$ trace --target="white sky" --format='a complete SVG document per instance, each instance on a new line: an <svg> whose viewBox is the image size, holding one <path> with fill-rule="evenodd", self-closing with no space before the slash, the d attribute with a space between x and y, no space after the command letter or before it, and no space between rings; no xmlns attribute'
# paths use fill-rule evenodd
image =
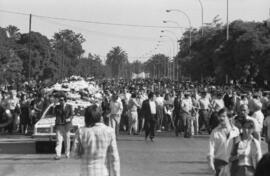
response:
<svg viewBox="0 0 270 176"><path fill-rule="evenodd" d="M38 15L94 21L143 25L166 26L176 26L173 23L163 24L161 20L168 20L177 21L181 26L188 27L188 22L184 15L176 12L166 13L165 9L179 9L187 13L191 20L192 26L197 27L201 25L201 8L198 0L0 0L0 9L4 10L35 14ZM82 33L86 40L83 46L87 54L89 52L100 55L103 59L113 46L120 46L128 53L130 61L138 60L145 61L149 55L150 51L154 49L160 39L161 29L149 28L141 28L117 26L112 26L80 23L74 22L60 21L49 19L41 19L33 16L32 21L32 30L39 32L51 38L54 32L58 32L59 30L68 28L78 33ZM269 18L270 0L229 0L230 4L229 7L230 21L237 19L241 19L245 21L261 21ZM226 19L226 0L202 0L204 7L204 22L211 22L216 15L220 15L224 23ZM11 24L16 26L21 29L21 32L28 32L28 16L23 16L10 14L0 13L0 26L5 27ZM168 54L170 49L172 49L172 42L164 39L164 43L153 53L160 52ZM169 29L177 34L179 39L181 36L181 29ZM167 33L166 35L176 38L172 34Z"/></svg>

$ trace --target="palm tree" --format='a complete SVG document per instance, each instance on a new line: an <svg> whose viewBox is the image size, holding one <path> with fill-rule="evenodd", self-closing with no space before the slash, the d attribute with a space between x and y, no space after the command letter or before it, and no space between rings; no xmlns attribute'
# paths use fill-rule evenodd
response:
<svg viewBox="0 0 270 176"><path fill-rule="evenodd" d="M115 77L120 78L121 76L124 72L124 68L128 63L128 58L127 53L118 46L112 48L107 55L106 65L107 65L111 68L112 76L113 77Z"/></svg>

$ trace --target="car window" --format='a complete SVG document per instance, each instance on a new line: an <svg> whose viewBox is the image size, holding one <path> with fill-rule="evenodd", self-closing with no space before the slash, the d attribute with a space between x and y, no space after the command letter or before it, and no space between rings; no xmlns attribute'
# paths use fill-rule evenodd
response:
<svg viewBox="0 0 270 176"><path fill-rule="evenodd" d="M45 118L50 118L54 116L54 108L52 105L47 112L45 116Z"/></svg>

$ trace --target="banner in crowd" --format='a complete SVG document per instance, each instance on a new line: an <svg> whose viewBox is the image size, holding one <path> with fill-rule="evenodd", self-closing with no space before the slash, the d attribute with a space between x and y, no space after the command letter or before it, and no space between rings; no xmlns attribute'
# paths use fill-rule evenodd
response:
<svg viewBox="0 0 270 176"><path fill-rule="evenodd" d="M137 73L132 73L132 79L145 79L150 77L150 74L148 73L143 72L136 74Z"/></svg>

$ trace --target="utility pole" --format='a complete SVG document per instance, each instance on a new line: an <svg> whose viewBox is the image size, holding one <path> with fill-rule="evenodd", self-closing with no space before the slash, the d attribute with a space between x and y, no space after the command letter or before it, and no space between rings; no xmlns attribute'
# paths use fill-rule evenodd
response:
<svg viewBox="0 0 270 176"><path fill-rule="evenodd" d="M64 79L64 42L63 38L61 38L62 44L62 69L61 78L63 82Z"/></svg>
<svg viewBox="0 0 270 176"><path fill-rule="evenodd" d="M29 37L28 35L29 39L28 38L29 42L28 40L29 44L28 42L29 47L29 53L28 68L28 83L30 83L31 71L31 30L32 18L32 14L30 14L29 19Z"/></svg>
<svg viewBox="0 0 270 176"><path fill-rule="evenodd" d="M229 0L227 0L227 19L226 17L227 25L227 32L226 36L227 42L229 39Z"/></svg>

